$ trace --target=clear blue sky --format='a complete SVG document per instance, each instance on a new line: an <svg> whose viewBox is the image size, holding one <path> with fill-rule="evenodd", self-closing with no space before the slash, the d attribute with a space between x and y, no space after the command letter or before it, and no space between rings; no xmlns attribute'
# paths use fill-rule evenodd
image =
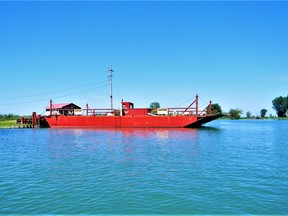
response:
<svg viewBox="0 0 288 216"><path fill-rule="evenodd" d="M73 102L82 107L88 102L91 107L109 107L109 91L107 70L111 64L114 69L114 106L118 107L121 99L134 102L137 107L145 107L156 100L163 107L175 107L192 98L198 93L201 98L201 105L210 100L221 105L224 111L228 111L232 108L242 109L244 114L249 111L254 115L259 115L260 109L265 108L275 116L271 101L278 96L287 96L288 89L288 2L150 2L35 2L0 2L0 70L1 78L0 113L29 114L34 110L42 114L51 97L55 103Z"/></svg>

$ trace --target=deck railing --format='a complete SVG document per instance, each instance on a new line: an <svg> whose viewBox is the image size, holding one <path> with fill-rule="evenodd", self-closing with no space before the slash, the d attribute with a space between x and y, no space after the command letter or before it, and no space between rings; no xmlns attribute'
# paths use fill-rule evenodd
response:
<svg viewBox="0 0 288 216"><path fill-rule="evenodd" d="M97 108L95 109L89 108L88 104L86 104L86 109L74 109L70 108L64 109L57 109L53 108L52 101L51 99L50 101L50 108L51 108L47 113L47 115L56 115L75 116L79 115L84 116L119 116L121 111L117 109L105 108L100 108L102 109ZM174 116L182 115L197 116L207 116L212 115L212 101L210 101L208 105L203 109L199 111L198 100L198 95L196 95L195 99L188 107L184 108L166 108L167 112L165 115Z"/></svg>

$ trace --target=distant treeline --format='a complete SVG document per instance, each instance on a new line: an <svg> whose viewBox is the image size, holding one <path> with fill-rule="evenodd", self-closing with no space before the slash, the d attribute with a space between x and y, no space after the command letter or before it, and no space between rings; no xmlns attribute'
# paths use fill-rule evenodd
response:
<svg viewBox="0 0 288 216"><path fill-rule="evenodd" d="M272 108L276 111L278 118L282 118L286 119L288 115L288 95L286 96L281 96L277 97L273 100L272 101L273 106ZM242 110L237 108L238 109L229 109L231 110L227 113L225 113L226 117L227 119L227 117L231 119L240 119L243 112ZM267 118L269 117L266 117L267 109L264 108L260 110L259 116L252 116L251 112L248 111L246 114L246 118L248 119L253 118L259 119L260 118ZM218 113L222 113L221 106L217 104L213 104L212 107L212 111ZM276 118L270 114L269 118L271 119L272 119Z"/></svg>
<svg viewBox="0 0 288 216"><path fill-rule="evenodd" d="M0 114L0 121L17 120L16 119L20 118L20 116L19 115L11 114Z"/></svg>

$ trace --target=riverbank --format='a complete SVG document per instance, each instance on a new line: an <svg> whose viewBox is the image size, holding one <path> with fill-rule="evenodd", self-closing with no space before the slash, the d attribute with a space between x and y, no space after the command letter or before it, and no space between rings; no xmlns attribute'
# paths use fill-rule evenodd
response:
<svg viewBox="0 0 288 216"><path fill-rule="evenodd" d="M16 123L16 120L6 120L4 121L0 121L0 128L27 128L31 126L27 124L21 124L21 125Z"/></svg>
<svg viewBox="0 0 288 216"><path fill-rule="evenodd" d="M7 128L14 127L15 125L15 127L19 125L16 123L16 120L6 120L4 121L0 121L0 128Z"/></svg>

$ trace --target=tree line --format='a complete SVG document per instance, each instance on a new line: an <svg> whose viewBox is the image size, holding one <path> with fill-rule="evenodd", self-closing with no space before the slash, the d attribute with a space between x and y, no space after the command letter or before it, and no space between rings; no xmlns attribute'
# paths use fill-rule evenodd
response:
<svg viewBox="0 0 288 216"><path fill-rule="evenodd" d="M276 113L279 118L287 117L288 113L288 96L279 96L272 100L272 107L276 112ZM227 115L232 119L240 119L241 114L243 114L243 111L240 109L230 109L230 110ZM264 108L260 110L260 116L255 117L257 118L264 118L266 115L267 111L268 110ZM249 118L253 118L253 117L250 111L246 112L246 117ZM221 111L221 106L220 109Z"/></svg>
<svg viewBox="0 0 288 216"><path fill-rule="evenodd" d="M4 121L15 120L19 118L19 115L11 114L0 114L0 121Z"/></svg>
<svg viewBox="0 0 288 216"><path fill-rule="evenodd" d="M288 96L284 97L285 96L279 96L272 100L272 107L276 112L277 116L281 118L283 117L287 117L288 113ZM238 109L230 109L228 113L225 113L225 115L231 119L240 119L243 112L242 110L237 108ZM252 116L251 112L246 112L246 118L265 118L267 113L267 109L264 108L260 110L260 116ZM212 114L215 114L220 113L218 114L223 114L223 112L220 105L217 103L213 104L212 105ZM160 107L160 103L156 102L152 102L150 105L150 108L158 108ZM207 108L206 112L209 112L209 108Z"/></svg>

